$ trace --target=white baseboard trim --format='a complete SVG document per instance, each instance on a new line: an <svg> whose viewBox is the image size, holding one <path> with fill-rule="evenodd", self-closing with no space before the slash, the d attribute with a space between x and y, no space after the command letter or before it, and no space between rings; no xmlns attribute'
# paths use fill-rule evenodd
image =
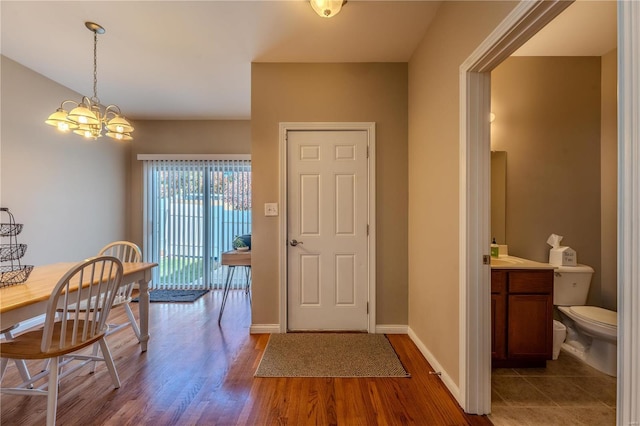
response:
<svg viewBox="0 0 640 426"><path fill-rule="evenodd" d="M280 334L280 324L252 324L250 327L250 334Z"/></svg>
<svg viewBox="0 0 640 426"><path fill-rule="evenodd" d="M375 330L375 334L408 334L408 325L382 324L376 325Z"/></svg>
<svg viewBox="0 0 640 426"><path fill-rule="evenodd" d="M413 330L409 326L408 330L408 334L411 339L418 348L422 354L433 368L435 372L440 372L440 377L443 382L454 398L455 398L459 405L461 405L460 393L460 389L443 368L441 365L425 345L417 336Z"/></svg>
<svg viewBox="0 0 640 426"><path fill-rule="evenodd" d="M406 325L382 324L384 325L377 325L375 329L375 334L408 334L408 326ZM254 324L250 326L250 334L277 334L281 333L279 324Z"/></svg>

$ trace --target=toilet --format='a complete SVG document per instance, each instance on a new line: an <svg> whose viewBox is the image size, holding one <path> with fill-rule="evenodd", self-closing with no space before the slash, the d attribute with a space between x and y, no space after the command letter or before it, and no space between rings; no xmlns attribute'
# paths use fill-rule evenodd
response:
<svg viewBox="0 0 640 426"><path fill-rule="evenodd" d="M603 308L585 305L587 298L592 276L595 270L589 266L583 265L575 266L558 266L554 272L554 305L556 305L561 318L561 322L567 327L567 337L561 348L576 356L595 368L604 373L615 377L617 373L617 313Z"/></svg>

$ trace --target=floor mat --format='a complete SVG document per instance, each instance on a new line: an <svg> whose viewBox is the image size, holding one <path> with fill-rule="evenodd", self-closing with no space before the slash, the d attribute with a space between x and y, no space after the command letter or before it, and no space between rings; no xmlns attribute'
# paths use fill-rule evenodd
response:
<svg viewBox="0 0 640 426"><path fill-rule="evenodd" d="M167 302L193 302L207 293L210 290L151 290L150 293L150 303ZM138 298L134 298L131 302L138 302Z"/></svg>

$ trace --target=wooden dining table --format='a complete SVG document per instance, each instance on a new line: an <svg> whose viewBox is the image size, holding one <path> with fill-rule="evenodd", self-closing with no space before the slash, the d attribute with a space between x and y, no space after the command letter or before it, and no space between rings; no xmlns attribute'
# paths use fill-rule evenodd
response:
<svg viewBox="0 0 640 426"><path fill-rule="evenodd" d="M0 327L4 329L10 326L39 316L45 313L47 302L55 286L65 273L78 263L71 262L63 262L49 265L36 266L24 283L11 285L0 288ZM149 338L149 284L151 280L152 268L156 267L158 263L136 262L123 262L123 284L137 282L139 286L139 303L140 341L142 352L146 351Z"/></svg>

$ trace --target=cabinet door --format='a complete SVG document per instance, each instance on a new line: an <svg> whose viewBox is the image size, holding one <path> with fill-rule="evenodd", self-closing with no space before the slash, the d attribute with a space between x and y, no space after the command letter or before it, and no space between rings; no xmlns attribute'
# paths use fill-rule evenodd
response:
<svg viewBox="0 0 640 426"><path fill-rule="evenodd" d="M491 270L491 347L493 360L502 360L506 359L506 331L507 327L506 296L507 272L503 270Z"/></svg>
<svg viewBox="0 0 640 426"><path fill-rule="evenodd" d="M528 294L553 294L553 270L518 270L509 272L508 283L508 293L511 294L515 293Z"/></svg>
<svg viewBox="0 0 640 426"><path fill-rule="evenodd" d="M491 331L491 338L492 360L502 360L506 359L506 295L503 293L497 293L495 294L491 294L491 322L492 326Z"/></svg>
<svg viewBox="0 0 640 426"><path fill-rule="evenodd" d="M551 294L509 294L508 299L508 316L509 320L507 328L507 354L509 358L528 358L551 359L553 338L552 321L553 307Z"/></svg>

